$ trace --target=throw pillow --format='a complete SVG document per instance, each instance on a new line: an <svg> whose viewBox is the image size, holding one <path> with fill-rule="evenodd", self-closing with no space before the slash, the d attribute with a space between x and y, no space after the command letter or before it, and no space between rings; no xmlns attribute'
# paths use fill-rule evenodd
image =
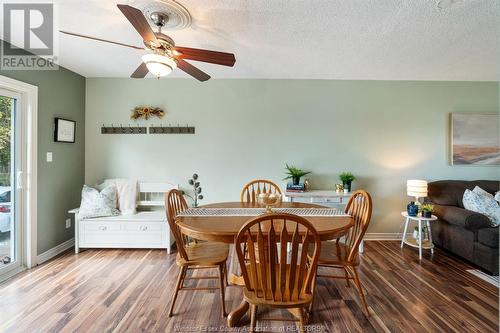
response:
<svg viewBox="0 0 500 333"><path fill-rule="evenodd" d="M100 191L97 189L84 185L82 191L82 197L79 212L79 218L82 219L97 217L101 217L118 215L119 211L116 209L117 199L117 192L115 186L107 186Z"/></svg>
<svg viewBox="0 0 500 333"><path fill-rule="evenodd" d="M495 197L494 197L496 201L500 204L500 191L499 191L495 193Z"/></svg>
<svg viewBox="0 0 500 333"><path fill-rule="evenodd" d="M479 186L475 186L475 187L472 191L480 195L482 195L490 198L494 198L494 196L490 193L486 191L480 187Z"/></svg>
<svg viewBox="0 0 500 333"><path fill-rule="evenodd" d="M136 205L137 197L138 185L136 180L124 179L106 179L103 184L99 185L97 188L101 189L107 186L116 186L117 194L117 207L122 215L134 215L136 212Z"/></svg>
<svg viewBox="0 0 500 333"><path fill-rule="evenodd" d="M496 201L492 198L485 196L481 195L467 189L464 193L463 200L463 204L465 209L480 213L488 217L491 222L491 226L495 227L500 224L500 207Z"/></svg>

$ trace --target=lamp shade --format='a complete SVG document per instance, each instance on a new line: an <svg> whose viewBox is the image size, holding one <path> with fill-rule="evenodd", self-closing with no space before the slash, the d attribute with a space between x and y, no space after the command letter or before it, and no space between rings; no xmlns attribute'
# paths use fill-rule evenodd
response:
<svg viewBox="0 0 500 333"><path fill-rule="evenodd" d="M422 198L427 196L427 181L423 180L407 180L407 194L408 196L412 196L418 198Z"/></svg>

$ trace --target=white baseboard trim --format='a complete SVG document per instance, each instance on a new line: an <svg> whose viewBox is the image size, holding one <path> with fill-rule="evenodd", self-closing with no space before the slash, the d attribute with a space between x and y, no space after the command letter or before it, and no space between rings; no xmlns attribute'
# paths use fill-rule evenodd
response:
<svg viewBox="0 0 500 333"><path fill-rule="evenodd" d="M402 237L402 233L366 233L363 239L367 241L372 240L398 240L400 241ZM406 234L408 235L407 237L411 236L410 234Z"/></svg>
<svg viewBox="0 0 500 333"><path fill-rule="evenodd" d="M38 255L37 258L37 263L38 265L43 263L51 259L61 253L73 247L75 243L75 240L76 239L72 238L52 248L45 252Z"/></svg>

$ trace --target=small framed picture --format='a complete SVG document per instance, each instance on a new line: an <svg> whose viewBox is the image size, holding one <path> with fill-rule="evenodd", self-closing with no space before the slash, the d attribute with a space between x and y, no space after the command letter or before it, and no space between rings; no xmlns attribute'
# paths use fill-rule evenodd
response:
<svg viewBox="0 0 500 333"><path fill-rule="evenodd" d="M75 143L76 122L71 120L60 118L55 118L55 122L54 141L57 142L71 143Z"/></svg>

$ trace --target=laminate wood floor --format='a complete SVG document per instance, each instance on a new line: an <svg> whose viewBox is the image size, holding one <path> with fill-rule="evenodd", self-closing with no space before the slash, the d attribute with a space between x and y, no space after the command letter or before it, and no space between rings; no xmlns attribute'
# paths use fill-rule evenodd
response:
<svg viewBox="0 0 500 333"><path fill-rule="evenodd" d="M167 315L178 272L174 254L168 255L162 250L109 250L87 250L77 255L68 252L32 270L26 272L0 285L0 331L5 332L242 332L248 327L228 328L220 310L218 291L180 292L173 318ZM367 294L371 315L368 319L362 313L355 288L346 286L344 281L319 278L314 314L308 327L311 332L499 332L498 289L465 271L469 266L437 250L432 259L428 252L420 264L416 250L408 248L401 250L397 241L367 241L359 272ZM296 331L293 322L273 322L258 320L258 327L271 332ZM239 304L242 292L240 287L231 286L226 289L226 307L231 310ZM190 280L192 284L216 286L217 280ZM257 316L281 316L275 312L262 310ZM237 265L233 256L228 269L235 270ZM203 269L195 274L215 274Z"/></svg>

